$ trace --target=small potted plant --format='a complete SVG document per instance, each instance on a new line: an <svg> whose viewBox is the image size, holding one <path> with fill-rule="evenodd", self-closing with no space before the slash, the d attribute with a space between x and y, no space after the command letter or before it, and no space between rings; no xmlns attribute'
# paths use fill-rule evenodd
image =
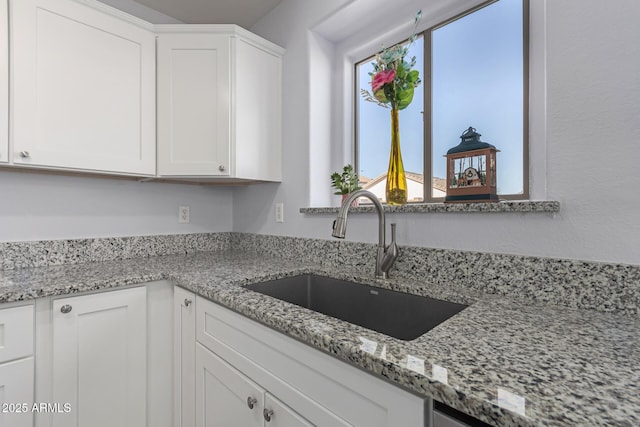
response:
<svg viewBox="0 0 640 427"><path fill-rule="evenodd" d="M358 177L354 170L353 165L347 164L343 169L342 173L334 172L331 176L331 186L337 190L333 193L337 195L342 195L342 203L350 193L360 189ZM358 206L358 201L356 199L351 206Z"/></svg>

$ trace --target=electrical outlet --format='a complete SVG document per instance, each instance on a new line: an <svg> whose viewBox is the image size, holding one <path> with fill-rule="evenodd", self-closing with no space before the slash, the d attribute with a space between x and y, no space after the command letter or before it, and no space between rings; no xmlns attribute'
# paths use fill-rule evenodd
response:
<svg viewBox="0 0 640 427"><path fill-rule="evenodd" d="M284 204L281 202L275 204L275 222L282 223L284 222Z"/></svg>
<svg viewBox="0 0 640 427"><path fill-rule="evenodd" d="M178 223L186 224L190 223L190 207L188 206L179 206L178 213Z"/></svg>

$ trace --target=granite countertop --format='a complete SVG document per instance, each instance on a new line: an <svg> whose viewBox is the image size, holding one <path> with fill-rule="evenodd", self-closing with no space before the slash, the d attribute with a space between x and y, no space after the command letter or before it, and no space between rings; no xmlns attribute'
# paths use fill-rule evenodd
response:
<svg viewBox="0 0 640 427"><path fill-rule="evenodd" d="M452 284L446 287L407 279L376 280L366 273L358 273L246 252L221 251L79 264L0 271L0 303L125 286L156 280L166 279L237 311L335 356L385 378L409 390L435 399L496 426L562 426L575 425L640 426L640 318L537 304L473 292ZM403 341L244 289L242 285L301 273L315 273L470 304L465 310L413 341Z"/></svg>

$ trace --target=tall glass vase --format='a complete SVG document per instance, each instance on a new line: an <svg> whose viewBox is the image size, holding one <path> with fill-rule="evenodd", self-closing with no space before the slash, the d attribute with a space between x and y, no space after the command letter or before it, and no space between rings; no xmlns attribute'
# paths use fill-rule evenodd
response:
<svg viewBox="0 0 640 427"><path fill-rule="evenodd" d="M391 149L386 184L386 198L387 204L394 205L403 205L407 203L407 183L401 155L398 110L394 108L391 111Z"/></svg>

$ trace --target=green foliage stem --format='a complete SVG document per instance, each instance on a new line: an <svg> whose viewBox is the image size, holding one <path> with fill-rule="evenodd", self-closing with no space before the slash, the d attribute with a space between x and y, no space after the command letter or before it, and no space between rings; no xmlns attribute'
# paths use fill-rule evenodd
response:
<svg viewBox="0 0 640 427"><path fill-rule="evenodd" d="M349 165L344 166L343 170L341 174L337 172L332 173L330 177L332 187L338 190L333 194L340 195L348 194L361 188L359 185L358 177L354 170L352 165L348 164Z"/></svg>

